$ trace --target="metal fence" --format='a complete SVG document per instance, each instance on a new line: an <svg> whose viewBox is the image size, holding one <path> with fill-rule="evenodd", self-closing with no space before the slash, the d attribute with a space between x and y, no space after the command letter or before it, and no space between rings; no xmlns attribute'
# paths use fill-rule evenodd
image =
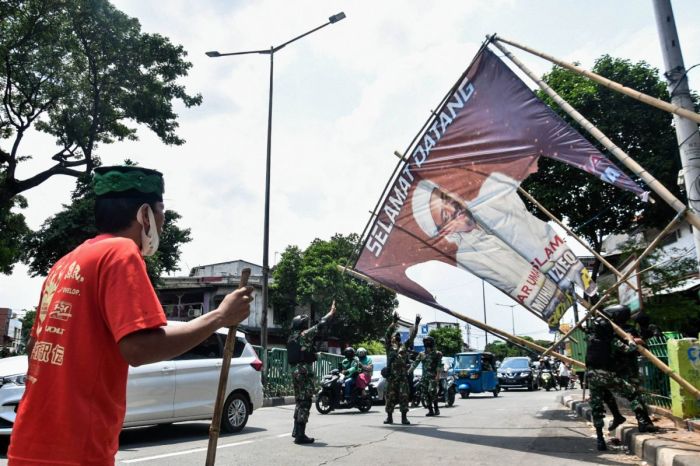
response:
<svg viewBox="0 0 700 466"><path fill-rule="evenodd" d="M292 368L289 366L287 358L287 350L282 348L268 348L267 353L267 367L265 376L265 396L284 396L293 394L292 381ZM330 373L332 369L337 368L343 357L335 354L319 352L317 361L313 365L317 381L320 381L322 377ZM252 345L257 353L259 358L262 359L262 349L260 346Z"/></svg>
<svg viewBox="0 0 700 466"><path fill-rule="evenodd" d="M644 392L645 401L649 404L666 408L671 408L670 380L669 376L655 366L648 360L643 357L639 357L639 364L640 375ZM664 364L668 364L667 341L670 339L677 339L683 337L675 332L664 332L664 334L656 337L649 338L646 343L649 350L655 356L661 360Z"/></svg>

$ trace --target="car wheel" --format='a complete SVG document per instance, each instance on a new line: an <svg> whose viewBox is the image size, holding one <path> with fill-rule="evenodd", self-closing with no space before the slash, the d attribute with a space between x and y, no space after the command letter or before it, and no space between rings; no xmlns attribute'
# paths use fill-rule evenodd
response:
<svg viewBox="0 0 700 466"><path fill-rule="evenodd" d="M531 381L528 383L527 390L529 391L533 391L534 387L532 382Z"/></svg>
<svg viewBox="0 0 700 466"><path fill-rule="evenodd" d="M464 392L460 392L460 395L462 399L465 399L469 397L470 395L470 391L466 391Z"/></svg>
<svg viewBox="0 0 700 466"><path fill-rule="evenodd" d="M250 412L249 405L244 395L240 393L232 393L224 403L222 421L222 428L225 432L232 433L241 431L246 425Z"/></svg>
<svg viewBox="0 0 700 466"><path fill-rule="evenodd" d="M319 394L316 398L316 403L315 401L316 408L320 414L328 414L332 409L331 404L331 400L327 394Z"/></svg>
<svg viewBox="0 0 700 466"><path fill-rule="evenodd" d="M455 390L453 386L448 392L447 406L450 407L454 405L456 394L456 388Z"/></svg>

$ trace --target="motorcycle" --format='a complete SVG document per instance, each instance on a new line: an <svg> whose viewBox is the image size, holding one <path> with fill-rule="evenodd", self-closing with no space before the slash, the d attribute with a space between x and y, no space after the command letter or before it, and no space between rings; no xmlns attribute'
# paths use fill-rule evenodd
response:
<svg viewBox="0 0 700 466"><path fill-rule="evenodd" d="M543 369L540 373L539 380L540 378L540 386L544 387L549 392L552 388L558 390L557 384L553 375L549 369Z"/></svg>
<svg viewBox="0 0 700 466"><path fill-rule="evenodd" d="M410 394L410 403L411 407L417 407L421 404L422 400L421 376L416 375L412 379L410 387L411 387Z"/></svg>
<svg viewBox="0 0 700 466"><path fill-rule="evenodd" d="M368 412L372 406L372 399L370 393L367 388L363 389L354 388L349 400L344 399L343 383L345 378L338 369L334 369L321 380L321 388L317 394L315 403L317 411L321 414L326 414L338 409L351 409L356 408L361 412Z"/></svg>

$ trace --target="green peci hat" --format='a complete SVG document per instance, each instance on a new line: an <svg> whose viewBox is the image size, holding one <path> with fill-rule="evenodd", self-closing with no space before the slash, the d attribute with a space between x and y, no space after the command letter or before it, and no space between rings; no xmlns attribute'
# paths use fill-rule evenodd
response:
<svg viewBox="0 0 700 466"><path fill-rule="evenodd" d="M146 201L162 201L162 196L164 192L164 182L162 173L155 170L143 168L135 166L109 166L107 167L99 167L94 170L93 185L93 189L96 195L101 198L142 198Z"/></svg>

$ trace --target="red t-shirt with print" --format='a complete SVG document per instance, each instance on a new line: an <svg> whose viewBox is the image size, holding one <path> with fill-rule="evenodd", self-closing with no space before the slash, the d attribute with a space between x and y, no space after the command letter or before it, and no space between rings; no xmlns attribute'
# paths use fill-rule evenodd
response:
<svg viewBox="0 0 700 466"><path fill-rule="evenodd" d="M41 299L32 333L35 343L29 359L26 390L19 407L8 453L9 465L50 464L113 464L126 407L126 386L128 365L119 351L118 341L132 332L166 325L165 315L148 278L144 261L135 242L129 239L110 235L100 235L85 242L55 264L44 282Z"/></svg>

